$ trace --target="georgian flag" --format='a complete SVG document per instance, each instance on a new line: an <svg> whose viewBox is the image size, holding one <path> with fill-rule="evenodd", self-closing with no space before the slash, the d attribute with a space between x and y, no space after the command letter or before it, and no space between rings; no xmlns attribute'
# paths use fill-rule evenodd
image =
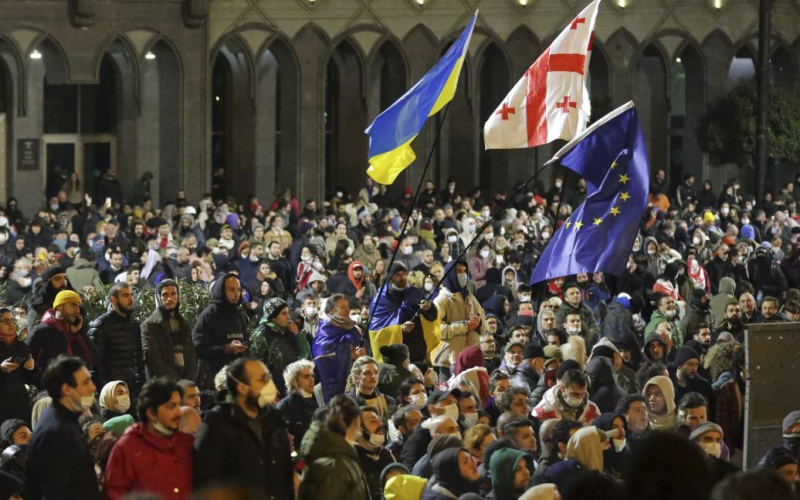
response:
<svg viewBox="0 0 800 500"><path fill-rule="evenodd" d="M559 139L570 140L585 130L590 114L590 100L586 85L596 18L601 0L594 0L563 30L550 46L525 73L487 121L484 127L485 149L505 149L535 147Z"/></svg>

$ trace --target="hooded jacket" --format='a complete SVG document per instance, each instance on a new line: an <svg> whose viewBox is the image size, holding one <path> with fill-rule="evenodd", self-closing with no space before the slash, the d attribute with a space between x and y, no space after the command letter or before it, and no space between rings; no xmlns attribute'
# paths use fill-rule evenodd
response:
<svg viewBox="0 0 800 500"><path fill-rule="evenodd" d="M66 269L66 273L69 283L77 290L82 290L86 286L93 286L99 293L103 288L103 283L98 272L93 263L79 256L73 262L72 266Z"/></svg>
<svg viewBox="0 0 800 500"><path fill-rule="evenodd" d="M42 274L39 282L35 284L34 289L29 302L28 321L28 325L35 325L44 314L48 310L52 308L53 301L60 290L54 289L51 283L52 276L66 272L62 267L50 267ZM76 291L67 283L64 290Z"/></svg>
<svg viewBox="0 0 800 500"><path fill-rule="evenodd" d="M578 430L569 440L567 444L566 459L575 459L584 467L590 471L603 472L604 466L604 462L600 435L597 427L589 426Z"/></svg>
<svg viewBox="0 0 800 500"><path fill-rule="evenodd" d="M181 432L174 432L170 437L153 435L146 427L146 423L138 423L128 428L113 448L105 470L103 490L108 500L114 500L126 497L130 492L145 491L155 494L165 500L175 500L187 498L191 495L192 477L192 462L191 458L193 439L191 435Z"/></svg>
<svg viewBox="0 0 800 500"><path fill-rule="evenodd" d="M668 359L667 347L662 337L658 333L654 331L647 336L645 340L644 346L642 350L643 357L648 361L655 363L661 363L665 365L668 364ZM661 359L656 359L652 358L648 352L647 347L652 342L657 342L661 345L663 350L663 354Z"/></svg>
<svg viewBox="0 0 800 500"><path fill-rule="evenodd" d="M54 359L62 354L77 356L84 360L91 369L99 357L96 346L88 336L86 326L74 334L70 332L68 326L63 320L56 318L55 313L52 309L45 312L40 324L31 330L26 341L37 366L46 367Z"/></svg>
<svg viewBox="0 0 800 500"><path fill-rule="evenodd" d="M666 413L662 415L656 415L650 411L649 406L646 404L651 429L667 431L673 429L676 425L676 415L675 392L674 387L671 381L668 377L660 376L656 376L646 382L641 394L647 399L647 390L649 386L654 385L658 386L664 396L666 403Z"/></svg>
<svg viewBox="0 0 800 500"><path fill-rule="evenodd" d="M488 330L483 309L474 296L465 288L460 287L455 269L456 261L451 261L445 268L444 286L434 301L438 311L441 324L441 337L442 345L436 353L433 360L435 366L450 367L450 358L451 351L457 355L467 346L478 345L480 333ZM478 330L469 330L468 321L471 313L477 314L481 320Z"/></svg>
<svg viewBox="0 0 800 500"><path fill-rule="evenodd" d="M590 398L598 407L601 413L613 412L617 404L626 394L615 382L614 377L613 369L608 358L602 357L593 357L588 364L586 370L591 379L591 387Z"/></svg>
<svg viewBox="0 0 800 500"><path fill-rule="evenodd" d="M720 280L718 293L711 297L710 306L714 324L714 328L721 326L725 321L725 313L728 304L732 302L738 302L734 296L735 292L736 283L733 278L725 277Z"/></svg>
<svg viewBox="0 0 800 500"><path fill-rule="evenodd" d="M194 442L193 477L195 486L202 486L220 480L233 481L254 486L265 495L259 498L275 500L291 499L294 495L293 476L289 436L280 410L271 405L261 409L256 419L250 420L228 392L224 391L217 399L217 405L206 413ZM252 426L260 426L260 439L253 430Z"/></svg>
<svg viewBox="0 0 800 500"><path fill-rule="evenodd" d="M230 277L238 279L235 274L229 273L218 278L214 283L211 290L213 302L206 307L197 318L192 335L198 358L207 364L212 376L218 372L221 368L237 358L246 355L247 351L239 355L228 353L224 348L234 340L238 340L243 343L249 343L248 322L246 313L239 308L239 302L232 304L227 300L225 292L225 280Z"/></svg>
<svg viewBox="0 0 800 500"><path fill-rule="evenodd" d="M194 380L197 373L197 355L192 338L191 326L180 313L180 288L174 280L162 280L156 288L155 295L156 307L153 312L141 325L142 346L146 372L148 379L165 376L177 380L183 379ZM175 286L178 293L178 300L175 308L171 313L165 309L161 300L161 291L168 286ZM173 326L177 322L177 327L173 332Z"/></svg>
<svg viewBox="0 0 800 500"><path fill-rule="evenodd" d="M300 446L300 454L305 462L306 468L298 495L298 500L315 500L323 498L327 500L369 500L368 484L359 464L355 448L347 442L343 436L327 429L320 421L314 421L306 433Z"/></svg>
<svg viewBox="0 0 800 500"><path fill-rule="evenodd" d="M566 409L558 394L561 390L562 385L558 384L545 391L545 395L532 411L532 415L539 420L543 421L555 418L559 419L570 418L564 411ZM593 420L600 415L600 411L596 404L591 401L587 398L580 407L576 408L576 417L572 419L587 425L591 424Z"/></svg>
<svg viewBox="0 0 800 500"><path fill-rule="evenodd" d="M477 493L478 489L478 485L467 480L461 475L459 463L459 454L462 452L469 453L465 448L450 448L440 452L433 458L432 463L433 470L436 477L436 482L424 492L423 500L435 500L456 499L467 493Z"/></svg>
<svg viewBox="0 0 800 500"><path fill-rule="evenodd" d="M511 289L506 286L502 283L504 276L505 270L501 273L500 269L492 267L486 270L485 277L485 284L477 289L475 296L478 300L482 304L494 297L505 297L510 303L514 302L514 296ZM506 270L514 270L510 267L507 267Z"/></svg>
<svg viewBox="0 0 800 500"><path fill-rule="evenodd" d="M489 467L491 472L492 490L486 497L487 500L517 500L523 491L519 491L514 488L514 482L516 471L520 461L525 460L529 471L532 475L534 471L532 456L522 451L512 448L504 448L495 452L491 457L491 461Z"/></svg>
<svg viewBox="0 0 800 500"><path fill-rule="evenodd" d="M603 451L604 470L613 478L621 479L622 473L626 468L628 461L630 460L631 452L627 442L630 433L627 424L627 420L624 414L620 414L612 412L603 414L594 421L593 425L602 431L609 431L613 429L615 420L621 419L626 438L626 445L621 451L617 451L613 443L609 448Z"/></svg>

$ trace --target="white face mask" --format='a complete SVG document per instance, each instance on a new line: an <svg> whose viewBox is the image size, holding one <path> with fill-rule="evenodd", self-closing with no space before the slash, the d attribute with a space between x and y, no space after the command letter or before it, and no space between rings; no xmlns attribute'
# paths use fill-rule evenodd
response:
<svg viewBox="0 0 800 500"><path fill-rule="evenodd" d="M700 443L700 445L706 452L710 456L714 457L719 458L721 451L721 443L715 442L713 443Z"/></svg>
<svg viewBox="0 0 800 500"><path fill-rule="evenodd" d="M26 288L30 286L31 284L31 277L27 276L19 279L18 282L19 283L21 287Z"/></svg>
<svg viewBox="0 0 800 500"><path fill-rule="evenodd" d="M622 452L625 449L626 445L626 440L625 438L619 439L614 438L616 439L612 439L612 443L615 451L618 453Z"/></svg>
<svg viewBox="0 0 800 500"><path fill-rule="evenodd" d="M274 382L271 378L268 383L262 388L260 392L258 401L259 407L263 408L273 403L277 397L278 391Z"/></svg>
<svg viewBox="0 0 800 500"><path fill-rule="evenodd" d="M169 437L173 434L173 430L168 428L165 426L159 421L155 421L153 425L156 431L164 436Z"/></svg>
<svg viewBox="0 0 800 500"><path fill-rule="evenodd" d="M729 211L729 209L728 207L724 207L721 209L721 213L724 215L728 215Z"/></svg>
<svg viewBox="0 0 800 500"><path fill-rule="evenodd" d="M410 255L413 251L413 247L410 245L403 247L403 253L406 255Z"/></svg>
<svg viewBox="0 0 800 500"><path fill-rule="evenodd" d="M445 406L444 409L444 416L453 418L454 420L458 420L459 412L457 404L450 404L452 405Z"/></svg>
<svg viewBox="0 0 800 500"><path fill-rule="evenodd" d="M520 302L525 303L530 302L531 298L531 296L529 295L521 295L518 297Z"/></svg>
<svg viewBox="0 0 800 500"><path fill-rule="evenodd" d="M468 276L465 274L458 274L457 277L459 285L462 288L466 287L468 280Z"/></svg>
<svg viewBox="0 0 800 500"><path fill-rule="evenodd" d="M360 322L361 316L360 318L360 313L356 312L352 313L351 313L349 317L351 321L356 322L356 323Z"/></svg>
<svg viewBox="0 0 800 500"><path fill-rule="evenodd" d="M748 225L750 224L750 220L748 219L743 219L741 221L743 226L744 225Z"/></svg>
<svg viewBox="0 0 800 500"><path fill-rule="evenodd" d="M8 240L8 235L5 233L0 233L0 244L5 244Z"/></svg>
<svg viewBox="0 0 800 500"><path fill-rule="evenodd" d="M427 394L423 392L410 396L410 405L420 409L424 408L427 403Z"/></svg>
<svg viewBox="0 0 800 500"><path fill-rule="evenodd" d="M702 241L700 237L694 237L692 241L694 245L700 245Z"/></svg>
<svg viewBox="0 0 800 500"><path fill-rule="evenodd" d="M372 433L374 434L370 434L369 442L374 446L378 446L379 447L384 445L385 441L385 436L382 434L376 433Z"/></svg>
<svg viewBox="0 0 800 500"><path fill-rule="evenodd" d="M481 258L487 258L490 256L490 252L488 249L484 249L480 251L480 254Z"/></svg>
<svg viewBox="0 0 800 500"><path fill-rule="evenodd" d="M485 210L481 212L481 216L485 219L488 219L490 215L490 211L486 210Z"/></svg>
<svg viewBox="0 0 800 500"><path fill-rule="evenodd" d="M299 393L303 396L302 397L307 399L312 397L314 396L313 393L310 393L308 392L303 389L299 389Z"/></svg>
<svg viewBox="0 0 800 500"><path fill-rule="evenodd" d="M485 238L488 242L488 240L492 240L494 238L494 234L492 233L487 233L489 234L485 234Z"/></svg>
<svg viewBox="0 0 800 500"><path fill-rule="evenodd" d="M311 306L307 306L304 311L306 316L312 318L316 317L318 314L318 308Z"/></svg>
<svg viewBox="0 0 800 500"><path fill-rule="evenodd" d="M671 318L675 316L677 311L676 309L671 309L673 310L668 310L664 313L667 318Z"/></svg>
<svg viewBox="0 0 800 500"><path fill-rule="evenodd" d="M648 249L647 251L648 255L653 256L656 254L656 250L654 249Z"/></svg>
<svg viewBox="0 0 800 500"><path fill-rule="evenodd" d="M470 233L474 233L475 231L475 226L473 225L469 225L468 228L468 232Z"/></svg>
<svg viewBox="0 0 800 500"><path fill-rule="evenodd" d="M457 236L448 236L447 241L449 242L447 243L453 244L457 242L458 238Z"/></svg>
<svg viewBox="0 0 800 500"><path fill-rule="evenodd" d="M541 235L542 239L546 241L547 240L550 238L550 233L548 232L542 232Z"/></svg>
<svg viewBox="0 0 800 500"><path fill-rule="evenodd" d="M568 326L567 329L568 333L574 335L579 333L581 329L580 326Z"/></svg>
<svg viewBox="0 0 800 500"><path fill-rule="evenodd" d="M465 427L467 429L472 427L478 423L478 420L479 416L477 412L473 413L469 413L464 415L464 418L463 423Z"/></svg>
<svg viewBox="0 0 800 500"><path fill-rule="evenodd" d="M569 395L565 395L564 398L565 402L571 407L575 408L579 406L583 403L584 399L585 398L575 398Z"/></svg>
<svg viewBox="0 0 800 500"><path fill-rule="evenodd" d="M434 286L434 284L429 282L424 284L424 289L429 292L430 292L433 290Z"/></svg>
<svg viewBox="0 0 800 500"><path fill-rule="evenodd" d="M354 251L355 251L353 247L347 247L346 251L346 255L349 256L353 255Z"/></svg>
<svg viewBox="0 0 800 500"><path fill-rule="evenodd" d="M120 413L126 413L130 407L131 403L129 394L124 394L116 398L116 403L114 408Z"/></svg>
<svg viewBox="0 0 800 500"><path fill-rule="evenodd" d="M302 257L301 255L301 260L304 262L310 262L312 259L311 255L303 255Z"/></svg>
<svg viewBox="0 0 800 500"><path fill-rule="evenodd" d="M555 183L555 187L558 189L560 189L562 186L562 182L560 181L556 181Z"/></svg>

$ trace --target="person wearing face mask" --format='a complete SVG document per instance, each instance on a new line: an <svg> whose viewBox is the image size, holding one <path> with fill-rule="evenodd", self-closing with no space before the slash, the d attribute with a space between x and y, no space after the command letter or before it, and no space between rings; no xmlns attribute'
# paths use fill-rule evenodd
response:
<svg viewBox="0 0 800 500"><path fill-rule="evenodd" d="M722 442L724 435L723 429L718 425L712 422L706 422L694 428L689 436L689 440L697 444L703 450L710 479L715 485L728 476L737 473L740 469L734 465L719 458L721 453Z"/></svg>
<svg viewBox="0 0 800 500"><path fill-rule="evenodd" d="M43 385L52 399L52 405L45 409L35 426L35 431L27 449L27 459L26 498L67 498L97 500L102 498L94 467L94 461L78 420L80 416L87 413L94 403L95 386L85 363L79 357L61 356L47 367L43 376Z"/></svg>
<svg viewBox="0 0 800 500"><path fill-rule="evenodd" d="M532 411L532 415L541 421L545 421L552 418L567 419L574 420L588 425L601 414L596 404L588 399L588 380L582 371L573 369L565 372L560 378L560 383L546 392L542 400Z"/></svg>
<svg viewBox="0 0 800 500"><path fill-rule="evenodd" d="M104 474L103 491L108 499L122 498L132 492L145 491L159 495L166 499L182 499L190 497L192 486L192 472L191 459L193 440L192 436L180 431L182 390L176 383L162 377L149 381L140 392L138 413L141 422L128 428L112 449Z"/></svg>
<svg viewBox="0 0 800 500"><path fill-rule="evenodd" d="M274 405L278 391L268 368L260 361L240 357L228 366L225 390L218 396L215 407L207 412L195 439L195 452L193 458L193 474L194 486L198 488L217 481L238 481L247 483L258 489L264 498L275 499L294 498L294 479L291 457L291 446L286 424L280 411Z"/></svg>
<svg viewBox="0 0 800 500"><path fill-rule="evenodd" d="M374 298L370 308L373 314L369 324L369 335L373 352L380 361L381 346L392 344L400 333L402 337L402 343L408 347L410 362L414 364L425 362L429 355L438 344L438 339L434 330L438 312L437 306L427 298L428 293L408 284L408 268L400 262L394 262L390 269L386 286L382 287Z"/></svg>
<svg viewBox="0 0 800 500"><path fill-rule="evenodd" d="M449 388L454 389L466 385L473 388L482 402L488 403L491 395L489 391L489 374L487 368L485 368L485 356L480 347L476 346L471 346L464 349L458 356L456 362L453 376L447 383ZM472 418L471 426L477 422L477 413ZM463 407L461 413L463 415Z"/></svg>
<svg viewBox="0 0 800 500"><path fill-rule="evenodd" d="M410 468L414 467L418 460L426 454L428 446L437 433L455 433L460 431L457 421L459 416L458 401L462 392L458 389L450 390L434 390L427 399L427 408L430 418L418 426L412 434L408 436L401 452L400 461ZM454 430L449 429L445 432L445 420L453 422Z"/></svg>
<svg viewBox="0 0 800 500"><path fill-rule="evenodd" d="M332 399L327 407L317 413L299 448L306 467L297 497L300 500L314 500L323 498L333 500L369 500L369 485L359 463L358 455L353 445L361 436L361 421L359 407L353 399L345 395L338 395ZM283 498L294 498L290 495Z"/></svg>
<svg viewBox="0 0 800 500"><path fill-rule="evenodd" d="M434 302L438 310L441 327L441 336L442 346L436 353L433 360L441 379L449 379L451 364L465 347L479 345L479 334L488 330L483 309L475 297L468 289L469 279L468 265L463 261L453 261L445 267L445 274L444 285Z"/></svg>
<svg viewBox="0 0 800 500"><path fill-rule="evenodd" d="M468 266L470 275L474 281L477 288L481 288L487 283L486 276L487 272L493 265L493 259L490 244L484 240L477 244L477 248L469 258Z"/></svg>
<svg viewBox="0 0 800 500"><path fill-rule="evenodd" d="M300 310L300 317L302 320L302 326L301 331L309 340L309 342L313 342L313 340L316 336L320 322L319 307L319 302L314 296L307 296L302 300L302 304Z"/></svg>
<svg viewBox="0 0 800 500"><path fill-rule="evenodd" d="M672 338L680 340L681 345L684 337L681 323L679 322L677 307L673 298L669 295L656 293L653 298L658 309L651 314L651 319L645 328L645 337L656 330L659 324L663 322L669 323L672 327Z"/></svg>
<svg viewBox="0 0 800 500"><path fill-rule="evenodd" d="M375 408L363 405L360 409L360 435L355 441L355 447L360 467L366 478L371 498L381 498L380 477L383 469L391 463L395 463L395 459L390 450L385 447L387 440L386 426L379 416Z"/></svg>
<svg viewBox="0 0 800 500"><path fill-rule="evenodd" d="M127 384L123 381L113 381L108 383L101 389L98 401L101 411L103 422L129 413L131 406L131 400Z"/></svg>

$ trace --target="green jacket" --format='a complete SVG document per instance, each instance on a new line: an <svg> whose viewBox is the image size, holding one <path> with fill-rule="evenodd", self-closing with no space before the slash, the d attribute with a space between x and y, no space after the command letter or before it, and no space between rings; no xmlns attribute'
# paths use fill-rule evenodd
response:
<svg viewBox="0 0 800 500"><path fill-rule="evenodd" d="M671 324L673 328L672 331L672 339L675 345L679 346L683 345L683 328L678 318L677 313L672 320L667 319L660 311L657 310L652 313L650 321L645 328L644 336L646 339L648 335L656 330L658 324L662 322L667 322Z"/></svg>
<svg viewBox="0 0 800 500"><path fill-rule="evenodd" d="M366 479L359 464L355 448L346 441L344 437L326 429L320 422L314 421L304 437L299 450L306 464L298 496L298 500L369 500L369 491Z"/></svg>

